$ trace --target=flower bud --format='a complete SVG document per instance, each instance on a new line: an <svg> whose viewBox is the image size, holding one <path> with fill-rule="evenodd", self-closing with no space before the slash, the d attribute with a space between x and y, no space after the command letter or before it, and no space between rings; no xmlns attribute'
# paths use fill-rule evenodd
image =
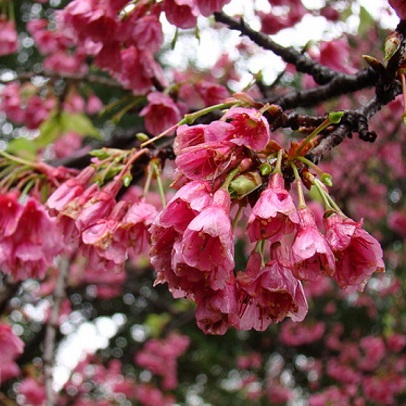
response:
<svg viewBox="0 0 406 406"><path fill-rule="evenodd" d="M228 189L232 198L241 199L249 194L261 186L263 182L261 175L257 172L247 172L239 176L231 182Z"/></svg>

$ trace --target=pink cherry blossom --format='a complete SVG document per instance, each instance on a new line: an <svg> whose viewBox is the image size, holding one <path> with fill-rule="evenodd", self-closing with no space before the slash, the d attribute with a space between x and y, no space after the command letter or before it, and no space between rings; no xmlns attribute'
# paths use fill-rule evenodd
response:
<svg viewBox="0 0 406 406"><path fill-rule="evenodd" d="M71 202L77 197L83 194L85 188L95 174L96 172L93 167L89 166L82 171L74 178L68 180L58 187L51 195L48 199L46 203L47 207L53 211L60 212Z"/></svg>
<svg viewBox="0 0 406 406"><path fill-rule="evenodd" d="M11 236L16 230L21 216L23 211L23 207L18 201L18 193L12 192L0 195L0 245L2 238Z"/></svg>
<svg viewBox="0 0 406 406"><path fill-rule="evenodd" d="M396 232L405 239L406 239L406 213L399 211L395 211L389 216L388 220L388 224L390 228Z"/></svg>
<svg viewBox="0 0 406 406"><path fill-rule="evenodd" d="M402 0L389 0L389 3L399 17L400 18L404 20L406 20L406 5L404 1Z"/></svg>
<svg viewBox="0 0 406 406"><path fill-rule="evenodd" d="M57 231L55 220L51 218L41 205L34 198L29 198L26 203L20 217L15 232L9 237L7 237L1 241L0 258L2 270L8 274L12 274L16 280L23 280L29 278L42 278L50 265L53 263L55 257L61 252L63 247L61 237ZM9 255L1 255L5 253Z"/></svg>
<svg viewBox="0 0 406 406"><path fill-rule="evenodd" d="M326 41L321 42L320 47L320 54L318 59L320 63L330 68L340 72L349 73L353 73L357 70L350 65L348 61L350 53L349 45L347 41L343 39L336 40L325 42Z"/></svg>
<svg viewBox="0 0 406 406"><path fill-rule="evenodd" d="M21 381L18 387L18 393L24 397L24 403L34 406L39 406L43 405L46 399L45 389L44 385L39 383L36 379L28 377Z"/></svg>
<svg viewBox="0 0 406 406"><path fill-rule="evenodd" d="M20 374L20 370L15 361L16 358L23 353L24 346L24 342L18 337L14 334L11 328L8 324L0 323L0 349L1 347L0 356L0 383L2 384L8 380L19 375Z"/></svg>
<svg viewBox="0 0 406 406"><path fill-rule="evenodd" d="M263 331L273 322L277 323L281 321L286 317L291 317L293 321L302 321L307 313L308 308L302 285L293 275L289 268L290 264L289 258L280 246L275 246L272 250L272 259L261 268L262 257L257 253L252 253L249 259L247 266L246 271L237 275L237 281L240 288L241 302L241 321L240 328L245 329L253 328L259 331Z"/></svg>
<svg viewBox="0 0 406 406"><path fill-rule="evenodd" d="M325 219L326 238L336 257L336 271L332 276L339 286L351 292L357 290L361 291L374 272L379 272L384 270L383 255L379 242L368 233L362 229L362 222L356 222L347 218L343 219L339 214L333 214Z"/></svg>
<svg viewBox="0 0 406 406"><path fill-rule="evenodd" d="M209 16L215 12L221 11L221 10L224 6L230 2L230 0L196 0L196 2L200 10L201 14L205 16Z"/></svg>
<svg viewBox="0 0 406 406"><path fill-rule="evenodd" d="M230 273L234 268L234 244L229 215L230 205L230 197L227 191L220 189L213 195L213 204L205 208L190 222L183 235L182 242L182 255L184 262L190 266L209 272L221 273L223 272Z"/></svg>
<svg viewBox="0 0 406 406"><path fill-rule="evenodd" d="M19 84L15 83L7 83L1 91L0 106L1 110L7 115L8 119L12 121L17 124L22 124L25 119L25 112L22 107L23 103L21 95L21 89Z"/></svg>
<svg viewBox="0 0 406 406"><path fill-rule="evenodd" d="M98 98L95 94L91 94L88 98L87 100L86 107L86 112L91 115L99 113L102 109L103 108L103 104L99 97Z"/></svg>
<svg viewBox="0 0 406 406"><path fill-rule="evenodd" d="M28 100L25 112L25 124L27 128L32 129L37 129L43 121L45 121L49 116L51 111L55 106L55 99L52 98L44 99L37 95L35 95Z"/></svg>
<svg viewBox="0 0 406 406"><path fill-rule="evenodd" d="M172 24L180 28L186 29L187 28L192 28L196 25L197 21L197 17L199 14L199 8L198 8L195 0L163 0L163 9L166 15L167 20Z"/></svg>
<svg viewBox="0 0 406 406"><path fill-rule="evenodd" d="M97 220L104 218L109 215L116 203L116 196L122 186L121 179L116 179L90 197L83 206L76 220L77 227L80 232L90 226L96 223Z"/></svg>
<svg viewBox="0 0 406 406"><path fill-rule="evenodd" d="M136 353L135 358L136 364L147 369L156 375L162 376L163 378L162 387L167 390L176 388L178 384L177 379L177 359L184 354L190 343L190 338L186 336L180 335L172 332L169 336L164 339L159 340L155 339L149 340L145 345L143 349Z"/></svg>
<svg viewBox="0 0 406 406"><path fill-rule="evenodd" d="M226 87L217 83L213 83L212 81L205 80L201 80L196 83L194 87L199 96L202 100L205 106L209 106L222 103L230 94Z"/></svg>
<svg viewBox="0 0 406 406"><path fill-rule="evenodd" d="M150 246L151 240L149 229L158 214L157 209L153 205L143 202L138 202L131 205L128 210L123 219L123 227L128 230L128 236L129 240L128 242L131 255L136 255L147 251L147 248Z"/></svg>
<svg viewBox="0 0 406 406"><path fill-rule="evenodd" d="M229 327L239 325L239 320L237 315L238 307L235 279L231 279L229 283L227 283L223 289L215 291L201 291L199 296L196 298L197 306L195 316L198 327L206 334L224 335L227 331Z"/></svg>
<svg viewBox="0 0 406 406"><path fill-rule="evenodd" d="M1 34L0 41L0 56L8 55L16 52L18 48L18 38L16 29L14 21L8 20L10 21L4 20L3 16L0 15L0 30Z"/></svg>
<svg viewBox="0 0 406 406"><path fill-rule="evenodd" d="M158 52L163 42L163 33L161 24L157 15L151 14L140 17L135 14L131 14L127 20L123 20L122 24L125 32L125 38L123 38L126 42L135 46L139 49L146 49L153 53Z"/></svg>
<svg viewBox="0 0 406 406"><path fill-rule="evenodd" d="M117 264L124 263L128 256L128 231L123 227L121 227L123 218L128 210L128 203L124 201L118 202L109 215L101 218L82 231L82 240L84 244L90 245L96 248L97 252L100 256Z"/></svg>
<svg viewBox="0 0 406 406"><path fill-rule="evenodd" d="M209 142L197 145L186 148L185 147L175 160L178 170L188 178L192 180L212 180L222 175L227 171L233 169L232 165L236 163L238 164L238 151L229 144L216 142Z"/></svg>
<svg viewBox="0 0 406 406"><path fill-rule="evenodd" d="M157 92L148 93L147 99L149 104L141 110L140 115L144 117L146 129L153 135L157 135L178 123L181 119L181 115L178 107L171 97L163 93ZM169 135L173 134L175 130L173 130Z"/></svg>
<svg viewBox="0 0 406 406"><path fill-rule="evenodd" d="M83 74L87 73L88 69L87 65L85 63L84 56L76 54L71 54L64 51L61 51L51 54L45 58L43 64L46 71L59 73L62 74Z"/></svg>
<svg viewBox="0 0 406 406"><path fill-rule="evenodd" d="M238 145L244 145L258 151L266 147L266 146L270 140L270 132L269 125L266 119L258 110L251 108L233 107L225 113L224 118L230 120L230 122L233 126L234 130L231 134L230 141Z"/></svg>
<svg viewBox="0 0 406 406"><path fill-rule="evenodd" d="M287 321L281 325L281 331L280 338L283 343L290 346L299 346L307 344L313 343L321 339L326 329L326 324L320 321L314 324L296 323L291 321Z"/></svg>
<svg viewBox="0 0 406 406"><path fill-rule="evenodd" d="M150 90L153 84L153 79L156 80L164 86L167 84L161 67L157 63L149 50L145 50L139 49L133 46L127 48L120 51L121 64L120 71L116 74L117 78L123 85L125 87L132 90L135 95L144 94Z"/></svg>
<svg viewBox="0 0 406 406"><path fill-rule="evenodd" d="M70 131L65 134L57 139L54 144L54 151L55 157L60 159L62 158L71 157L87 149L87 146L81 149L83 137L76 133L71 131Z"/></svg>
<svg viewBox="0 0 406 406"><path fill-rule="evenodd" d="M173 148L176 155L180 155L185 148L193 146L198 145L204 142L205 138L205 129L208 125L201 124L190 126L185 124L178 127L176 131L176 137L174 141Z"/></svg>
<svg viewBox="0 0 406 406"><path fill-rule="evenodd" d="M248 220L247 233L252 242L261 240L268 239L272 242L276 242L284 235L289 234L296 230L299 219L292 197L289 192L285 189L283 176L279 173L275 173L270 180L267 189L261 193L260 197L254 206Z"/></svg>
<svg viewBox="0 0 406 406"><path fill-rule="evenodd" d="M298 211L300 222L299 229L292 245L291 256L293 267L293 272L296 277L301 280L315 280L322 274L333 275L335 271L335 259L332 251L323 235L318 231L313 214L307 207Z"/></svg>
<svg viewBox="0 0 406 406"><path fill-rule="evenodd" d="M151 247L151 262L154 267L157 274L156 284L161 283L168 283L169 288L173 294L185 297L185 291L178 291L180 284L179 278L175 274L172 267L172 259L174 244L181 239L183 233L189 224L207 205L211 204L213 198L208 184L202 181L192 181L183 186L168 203L166 207L159 213L150 229L152 246Z"/></svg>

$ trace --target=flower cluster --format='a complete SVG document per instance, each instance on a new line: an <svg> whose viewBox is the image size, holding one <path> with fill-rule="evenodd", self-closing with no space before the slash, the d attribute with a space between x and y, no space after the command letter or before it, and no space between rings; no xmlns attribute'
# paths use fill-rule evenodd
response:
<svg viewBox="0 0 406 406"><path fill-rule="evenodd" d="M77 176L63 183L48 199L46 205L50 212L56 219L56 223L60 233L64 238L66 252L75 252L87 259L89 268L94 271L104 272L109 271L114 273L122 271L130 253L138 254L145 251L149 245L149 234L147 230L156 216L157 210L154 206L140 199L133 202L122 200L117 202L116 197L123 185L122 176L118 175L109 183L103 187L91 182L96 172L95 167L87 167Z"/></svg>
<svg viewBox="0 0 406 406"><path fill-rule="evenodd" d="M18 48L18 37L14 21L10 20L6 20L2 14L0 14L0 30L2 34L0 41L0 56L8 55L16 52Z"/></svg>
<svg viewBox="0 0 406 406"><path fill-rule="evenodd" d="M135 358L135 363L138 365L147 369L156 375L163 376L162 388L168 390L176 388L178 384L177 379L177 358L184 354L190 343L190 338L185 336L174 333L162 340L154 339L148 340L143 349L136 353Z"/></svg>
<svg viewBox="0 0 406 406"><path fill-rule="evenodd" d="M362 222L356 222L348 218L323 195L326 205L323 234L316 223L314 213L304 202L301 176L309 176L302 165L303 175L298 174L294 153L292 158L280 148L273 148L268 123L261 111L250 107L234 106L226 112L221 120L205 124L179 126L174 146L177 168L175 185L179 190L158 215L151 228L152 242L151 261L157 273L156 283L167 283L174 297L187 297L197 303L196 316L197 324L205 333L224 334L230 325L240 329L264 330L273 322L277 323L289 316L294 322L303 320L307 312L307 304L302 285L302 281L314 281L321 275L330 276L343 288L351 292L361 290L374 272L383 270L382 251L378 242L362 228ZM255 246L249 254L245 272L235 272L235 249L234 236L237 223L244 224L248 238ZM287 189L281 169L282 161L284 166L293 165L297 173L299 203L295 203L294 195ZM317 183L321 195L328 193ZM304 147L298 146L297 157ZM271 162L276 162L273 170Z"/></svg>
<svg viewBox="0 0 406 406"><path fill-rule="evenodd" d="M61 235L59 233L56 226L55 220L51 218L42 205L33 197L28 198L24 205L18 201L18 194L14 192L11 192L0 195L0 267L3 272L7 274L12 274L15 280L24 280L28 278L42 278L49 266L53 264L55 257L62 252L63 248Z"/></svg>
<svg viewBox="0 0 406 406"><path fill-rule="evenodd" d="M2 350L0 353L0 385L4 384L8 380L19 375L20 374L20 370L14 359L23 353L24 344L22 340L14 334L10 326L6 324L0 323L0 347Z"/></svg>

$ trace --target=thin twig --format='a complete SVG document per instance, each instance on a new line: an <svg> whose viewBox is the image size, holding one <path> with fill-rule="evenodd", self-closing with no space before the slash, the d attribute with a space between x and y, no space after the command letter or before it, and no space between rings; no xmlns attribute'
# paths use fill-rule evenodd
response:
<svg viewBox="0 0 406 406"><path fill-rule="evenodd" d="M23 82L28 81L35 77L42 77L46 79L63 80L67 80L77 82L84 82L95 83L115 88L122 88L121 84L115 80L109 77L95 74L62 74L53 72L42 71L38 72L25 72L18 75L12 79L6 80L0 79L0 83L5 85L9 83L16 82Z"/></svg>
<svg viewBox="0 0 406 406"><path fill-rule="evenodd" d="M58 325L60 310L62 302L66 295L66 285L70 261L68 258L61 258L59 265L59 274L57 278L55 290L52 298L53 300L53 304L45 333L43 358L44 364L45 390L46 392L47 406L55 406L55 399L56 395L53 388L53 372L55 353L55 346L56 332Z"/></svg>

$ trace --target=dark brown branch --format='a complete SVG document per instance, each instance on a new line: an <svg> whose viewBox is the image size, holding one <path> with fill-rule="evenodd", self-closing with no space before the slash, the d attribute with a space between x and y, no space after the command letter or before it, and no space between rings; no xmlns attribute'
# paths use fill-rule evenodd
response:
<svg viewBox="0 0 406 406"><path fill-rule="evenodd" d="M287 63L293 64L299 72L306 73L312 76L316 83L323 85L337 78L344 80L353 79L353 75L351 75L340 73L320 64L316 61L299 52L292 47L285 47L275 42L267 35L253 29L246 24L243 19L236 19L221 12L215 14L216 21L226 24L231 29L239 31L244 35L250 38L255 43L264 49L272 51L275 54L279 56ZM367 73L363 73L366 75L372 74L368 68Z"/></svg>
<svg viewBox="0 0 406 406"><path fill-rule="evenodd" d="M283 96L276 96L266 101L268 102L280 105L284 109L292 109L298 107L309 107L314 106L324 101L346 94L352 93L375 85L379 75L371 69L365 69L353 75L337 75L332 81L327 84L313 88L299 91L293 91Z"/></svg>
<svg viewBox="0 0 406 406"><path fill-rule="evenodd" d="M63 80L67 80L75 82L86 82L99 84L107 86L114 88L122 88L121 84L115 80L109 77L95 74L75 75L74 74L70 75L56 73L43 71L38 72L28 72L17 75L16 77L10 80L0 80L0 84L6 85L6 84L19 81L28 81L35 77L42 77L46 79Z"/></svg>

